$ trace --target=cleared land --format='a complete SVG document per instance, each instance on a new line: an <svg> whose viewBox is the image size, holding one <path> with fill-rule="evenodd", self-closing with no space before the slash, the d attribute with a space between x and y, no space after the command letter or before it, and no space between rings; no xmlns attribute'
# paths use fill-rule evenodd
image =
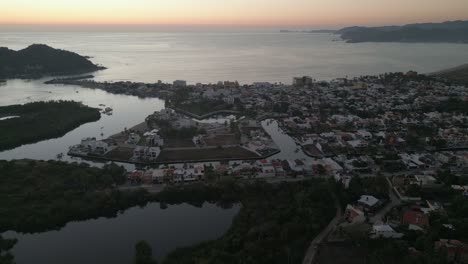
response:
<svg viewBox="0 0 468 264"><path fill-rule="evenodd" d="M222 134L220 135L215 135L212 137L205 137L204 140L206 144L206 145L211 146L233 145L235 145L240 144L240 140L237 139L235 135L236 134Z"/></svg>
<svg viewBox="0 0 468 264"><path fill-rule="evenodd" d="M242 160L243 159L258 158L258 155L245 149L241 147L230 147L226 148L199 149L168 150L163 150L157 160L157 162L178 162L199 160L236 159Z"/></svg>

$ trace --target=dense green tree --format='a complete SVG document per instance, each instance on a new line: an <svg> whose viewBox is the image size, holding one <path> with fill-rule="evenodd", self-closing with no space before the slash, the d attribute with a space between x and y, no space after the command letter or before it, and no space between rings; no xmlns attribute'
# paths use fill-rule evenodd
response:
<svg viewBox="0 0 468 264"><path fill-rule="evenodd" d="M98 109L87 107L78 102L66 101L51 101L49 102L36 102L20 105L0 106L0 117L7 116L18 116L20 117L3 120L0 124L0 151L17 147L28 143L32 143L43 140L61 136L84 123L100 120L100 113Z"/></svg>
<svg viewBox="0 0 468 264"><path fill-rule="evenodd" d="M135 246L135 251L134 264L156 264L157 262L153 259L151 246L145 241L139 241Z"/></svg>

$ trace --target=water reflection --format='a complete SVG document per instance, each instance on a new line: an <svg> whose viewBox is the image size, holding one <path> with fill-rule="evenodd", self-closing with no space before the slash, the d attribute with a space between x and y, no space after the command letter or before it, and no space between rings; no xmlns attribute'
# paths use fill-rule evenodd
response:
<svg viewBox="0 0 468 264"><path fill-rule="evenodd" d="M146 240L151 244L154 256L160 260L171 251L178 247L187 247L203 241L216 239L226 232L231 225L233 217L238 213L240 206L236 205L229 209L223 209L212 204L205 203L203 207L199 208L186 204L171 206L165 210L161 209L158 203L152 203L143 208L136 207L128 210L116 218L107 219L102 218L80 222L72 222L60 230L34 234L20 234L13 232L7 232L2 235L8 238L18 238L18 243L13 249L13 253L18 264L40 263L57 264L75 264L132 263L135 243L141 240Z"/></svg>
<svg viewBox="0 0 468 264"><path fill-rule="evenodd" d="M21 159L25 158L47 160L56 158L57 154L62 153L67 153L69 146L77 144L84 137L94 137L101 139L123 131L125 127L129 128L141 122L150 114L164 108L164 101L156 98L143 99L132 96L110 94L101 90L95 90L73 86L53 85L45 85L43 82L47 79L41 79L37 80L9 80L8 85L0 87L0 105L22 104L35 101L64 100L72 100L80 102L92 107L99 107L100 103L113 108L113 116L102 115L101 119L92 123L87 123L59 138L47 140L32 144L22 146L12 150L0 152L0 159ZM67 156L68 155L64 155L64 160L71 161L80 161Z"/></svg>

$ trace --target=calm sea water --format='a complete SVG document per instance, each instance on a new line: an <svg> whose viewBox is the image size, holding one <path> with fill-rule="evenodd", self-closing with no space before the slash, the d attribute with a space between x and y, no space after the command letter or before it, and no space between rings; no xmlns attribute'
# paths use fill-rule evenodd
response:
<svg viewBox="0 0 468 264"><path fill-rule="evenodd" d="M392 71L402 71L415 70L421 72L431 72L463 64L468 60L468 44L372 43L347 44L341 41L332 41L338 36L321 33L282 33L270 30L213 32L200 31L144 32L139 33L97 32L0 32L0 45L16 49L20 49L34 43L44 43L55 47L69 50L93 57L92 61L110 68L95 75L97 80L126 80L152 82L159 80L171 82L176 79L184 79L190 82L216 82L222 80L237 80L243 83L257 81L263 81L291 83L292 77L298 75L310 75L317 79L325 79L366 74L376 74Z"/></svg>

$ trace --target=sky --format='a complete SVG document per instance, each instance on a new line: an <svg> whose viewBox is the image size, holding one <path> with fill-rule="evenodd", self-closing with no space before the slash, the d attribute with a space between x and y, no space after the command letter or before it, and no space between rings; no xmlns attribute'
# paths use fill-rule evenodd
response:
<svg viewBox="0 0 468 264"><path fill-rule="evenodd" d="M381 25L397 25L418 22L438 22L450 20L468 20L468 0L0 0L0 25L153 25L203 25L226 26L267 26L323 28L337 28L345 26L360 25L374 26Z"/></svg>

